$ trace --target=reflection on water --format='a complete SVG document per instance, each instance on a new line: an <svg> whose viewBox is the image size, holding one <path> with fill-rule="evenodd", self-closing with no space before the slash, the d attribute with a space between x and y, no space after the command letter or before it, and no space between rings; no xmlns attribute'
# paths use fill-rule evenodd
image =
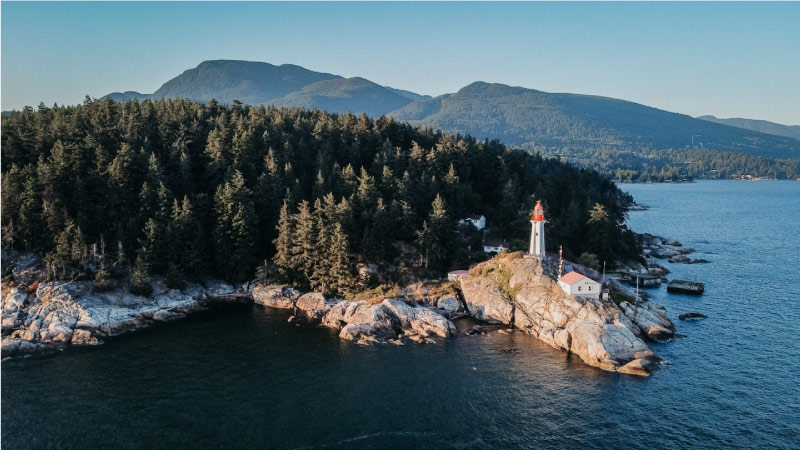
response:
<svg viewBox="0 0 800 450"><path fill-rule="evenodd" d="M97 348L74 349L58 355L8 360L2 363L2 444L4 449L56 449L381 448L631 448L793 448L800 440L798 364L798 287L786 283L786 273L792 273L800 240L796 212L800 206L800 183L754 183L704 182L679 185L635 185L623 187L652 210L630 213L633 229L677 238L714 263L706 265L669 265L675 277L692 279L695 275L708 286L703 297L669 295L661 288L650 293L666 305L672 317L692 309L708 315L709 320L676 323L684 338L652 346L669 364L649 379L603 372L521 333L460 337L434 345L382 346L363 347L339 340L334 331L286 323L287 313L240 305L209 312L114 339ZM739 213L741 204L757 205L759 214L744 221ZM517 347L520 353L500 353L499 347Z"/></svg>

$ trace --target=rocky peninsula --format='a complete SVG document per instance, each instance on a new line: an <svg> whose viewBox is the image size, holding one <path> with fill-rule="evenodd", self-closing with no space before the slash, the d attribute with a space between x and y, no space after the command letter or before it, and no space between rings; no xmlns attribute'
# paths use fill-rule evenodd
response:
<svg viewBox="0 0 800 450"><path fill-rule="evenodd" d="M182 290L168 289L161 278L152 278L153 297L140 297L123 290L96 293L90 281L46 282L29 291L22 287L34 277L37 265L35 257L24 258L10 271L19 286L4 283L2 291L2 356L48 351L71 345L97 345L105 338L145 327L152 323L177 319L203 309L208 300L222 298L244 298L264 307L292 310L290 321L302 320L338 331L340 338L362 344L389 343L401 345L411 342L430 343L459 334L452 319L467 316L481 322L519 330L532 335L551 346L576 355L588 364L606 370L646 376L658 367L659 358L648 347L644 340L661 341L671 338L675 329L663 307L647 302L635 305L627 302L618 305L608 300L576 298L565 294L545 271L537 259L524 257L521 253L504 253L475 267L452 290L442 289L439 282L416 283L400 290L400 295L353 301L327 297L319 293L303 293L293 288L279 285L235 286L213 280L188 285Z"/></svg>

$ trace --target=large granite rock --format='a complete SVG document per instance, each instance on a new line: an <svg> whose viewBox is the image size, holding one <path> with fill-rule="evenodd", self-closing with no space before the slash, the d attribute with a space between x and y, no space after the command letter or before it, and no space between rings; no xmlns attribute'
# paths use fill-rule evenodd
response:
<svg viewBox="0 0 800 450"><path fill-rule="evenodd" d="M674 324L669 320L665 307L649 302L640 303L635 305L628 302L622 302L620 306L628 318L650 339L659 342L665 341L673 337L674 333Z"/></svg>
<svg viewBox="0 0 800 450"><path fill-rule="evenodd" d="M300 292L292 288L279 285L268 285L266 286L256 286L252 291L252 295L255 303L264 306L282 309L294 309L295 303L301 296Z"/></svg>
<svg viewBox="0 0 800 450"><path fill-rule="evenodd" d="M454 324L449 320L443 316L423 306L411 306L399 299L387 299L382 302L382 306L386 308L398 319L403 330L408 334L409 330L424 337L429 337L436 336L444 338L453 334L456 330Z"/></svg>
<svg viewBox="0 0 800 450"><path fill-rule="evenodd" d="M450 295L442 297L437 300L437 306L438 308L451 313L460 311L462 308L461 302L454 296Z"/></svg>
<svg viewBox="0 0 800 450"><path fill-rule="evenodd" d="M454 334L455 326L448 319L426 307L418 305L410 306L400 299L385 299L381 303L372 305L364 301L356 302L341 302L334 305L322 319L322 325L330 328L341 329L340 334L341 338L362 343L379 342L386 342L404 337L413 337L419 341L424 342L435 336L446 337Z"/></svg>
<svg viewBox="0 0 800 450"><path fill-rule="evenodd" d="M396 338L399 333L400 325L396 317L392 314L382 305L359 306L350 317L350 321L342 329L339 336L344 339L359 341L364 341L383 342L387 340Z"/></svg>
<svg viewBox="0 0 800 450"><path fill-rule="evenodd" d="M639 336L644 334L660 338L670 329L666 312L654 305L630 308L637 313L633 319L611 301L575 297L565 294L552 279L545 275L538 260L511 255L502 255L479 266L474 272L487 274L462 278L462 288L468 309L473 316L483 321L485 316L504 323L513 323L515 327L533 335L549 345L575 354L588 364L606 370L642 375L647 375L657 367L658 358ZM500 293L499 284L503 282L508 282L506 292L513 292L513 298L507 299ZM510 322L506 321L509 311L513 316Z"/></svg>
<svg viewBox="0 0 800 450"><path fill-rule="evenodd" d="M476 277L466 276L461 278L461 287L467 310L474 317L478 319L489 323L504 324L512 324L514 316L514 306L512 302L504 296L500 290L498 282L493 278L481 276Z"/></svg>
<svg viewBox="0 0 800 450"><path fill-rule="evenodd" d="M307 317L312 320L320 320L335 306L344 300L333 298L329 298L320 293L310 293L302 295L298 298L295 305L298 311Z"/></svg>

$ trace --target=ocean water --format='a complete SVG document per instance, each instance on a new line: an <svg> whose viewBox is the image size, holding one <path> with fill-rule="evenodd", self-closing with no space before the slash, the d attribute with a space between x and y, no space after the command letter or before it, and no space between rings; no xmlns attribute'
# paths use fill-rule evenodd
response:
<svg viewBox="0 0 800 450"><path fill-rule="evenodd" d="M651 210L629 214L631 228L678 239L713 263L704 265L667 264L675 277L706 282L706 293L701 297L667 294L664 288L649 290L655 300L665 304L682 337L651 347L665 359L664 367L648 379L599 371L522 333L459 337L435 345L381 346L364 347L339 341L335 333L318 327L289 325L286 313L241 305L217 308L178 322L164 324L113 339L100 347L69 350L56 355L4 360L2 364L2 449L237 449L241 448L332 449L370 448L541 449L582 448L671 449L800 448L800 286L796 266L800 249L800 182L704 181L690 184L622 185ZM710 318L692 322L677 321L679 313L698 310ZM519 353L501 353L498 347L518 347Z"/></svg>

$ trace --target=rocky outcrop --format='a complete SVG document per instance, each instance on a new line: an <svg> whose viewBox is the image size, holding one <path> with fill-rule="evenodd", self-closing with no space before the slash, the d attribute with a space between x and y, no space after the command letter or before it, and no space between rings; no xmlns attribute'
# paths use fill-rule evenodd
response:
<svg viewBox="0 0 800 450"><path fill-rule="evenodd" d="M679 315L679 320L697 320L706 319L708 316L704 314L696 312L688 312Z"/></svg>
<svg viewBox="0 0 800 450"><path fill-rule="evenodd" d="M645 233L641 235L642 239L643 252L647 256L663 259L667 259L671 263L682 263L687 264L710 263L705 259L692 259L685 255L696 252L691 248L685 247L679 242L675 240L670 240L662 237Z"/></svg>
<svg viewBox="0 0 800 450"><path fill-rule="evenodd" d="M291 309L295 307L295 303L301 296L300 292L294 289L280 285L268 285L264 286L256 286L252 292L253 299L256 304L273 308L286 309Z"/></svg>
<svg viewBox="0 0 800 450"><path fill-rule="evenodd" d="M458 312L463 310L463 306L457 297L457 292L450 282L444 283L437 281L428 281L411 284L400 290L406 301L427 307L440 309L450 313Z"/></svg>
<svg viewBox="0 0 800 450"><path fill-rule="evenodd" d="M512 323L515 327L533 335L549 345L575 354L588 364L606 370L642 375L646 375L656 368L659 359L639 336L648 336L654 339L665 339L674 329L664 310L656 305L628 305L630 315L610 301L573 297L563 292L554 281L543 273L542 267L537 259L523 258L518 253L499 256L474 268L472 276L461 278L462 292L469 311L475 318L482 320L486 317L502 323ZM503 292L510 293L511 299L504 296Z"/></svg>
<svg viewBox="0 0 800 450"><path fill-rule="evenodd" d="M298 311L307 317L312 320L320 320L335 306L344 300L329 298L320 293L309 293L303 295L298 298L295 305Z"/></svg>
<svg viewBox="0 0 800 450"><path fill-rule="evenodd" d="M673 337L674 333L674 324L669 320L665 307L649 302L640 303L635 305L628 302L622 302L620 306L628 318L650 339L659 342L665 341Z"/></svg>
<svg viewBox="0 0 800 450"><path fill-rule="evenodd" d="M204 308L202 302L221 293L230 293L235 290L225 283L215 282L206 287L191 283L181 290L168 289L161 279L151 279L154 297L139 297L121 289L99 293L94 291L90 281L74 282L47 282L39 284L35 292L29 293L18 287L2 285L2 348L3 356L56 349L69 345L95 345L102 342L102 338L120 334L147 326L152 323L177 319Z"/></svg>
<svg viewBox="0 0 800 450"><path fill-rule="evenodd" d="M321 324L329 328L340 329L339 336L343 339L352 340L361 343L400 341L406 338L420 342L427 342L436 337L445 338L455 333L455 327L451 321L434 311L426 307L418 305L412 306L407 304L401 299L385 299L379 304L370 304L364 301L356 302L341 301L337 303L322 317Z"/></svg>
<svg viewBox="0 0 800 450"><path fill-rule="evenodd" d="M467 276L461 278L461 288L467 310L476 319L490 323L501 324L512 324L514 317L514 306L512 302L504 296L497 281L493 278L484 276L473 277Z"/></svg>
<svg viewBox="0 0 800 450"><path fill-rule="evenodd" d="M461 302L454 296L445 296L437 299L437 307L447 312L452 313L460 311L462 308Z"/></svg>
<svg viewBox="0 0 800 450"><path fill-rule="evenodd" d="M443 316L427 308L420 306L411 306L399 299L387 299L382 302L382 306L387 309L399 320L402 330L407 334L412 332L427 338L429 337L436 336L443 338L454 334L455 330L454 324Z"/></svg>

